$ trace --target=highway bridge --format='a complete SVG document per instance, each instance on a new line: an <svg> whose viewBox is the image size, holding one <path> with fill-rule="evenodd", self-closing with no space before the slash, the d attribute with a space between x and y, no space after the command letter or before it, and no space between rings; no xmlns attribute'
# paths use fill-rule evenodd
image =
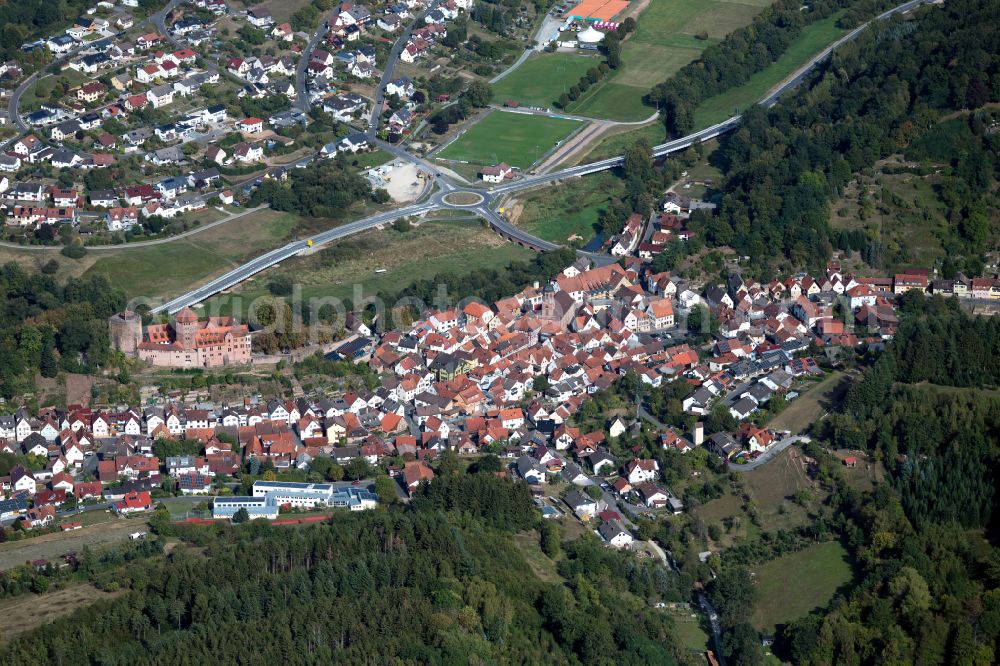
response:
<svg viewBox="0 0 1000 666"><path fill-rule="evenodd" d="M306 240L298 240L258 257L194 290L152 309L154 313L164 312L173 313L233 287L250 277L308 249L314 249L349 236L393 221L399 218L444 209L457 209L474 212L485 219L493 230L514 243L540 251L556 249L559 245L536 237L511 223L496 210L504 196L567 179L587 175L614 168L622 164L624 157L618 156L545 174L530 175L513 182L486 190L475 189L455 182L436 167L396 147L378 142L380 146L400 158L409 160L429 170L438 191L424 202L381 213L337 227L313 236L311 248ZM889 10L853 30L823 50L757 103L766 107L774 106L783 94L797 86L838 47L857 38L871 22L883 20L895 14L905 12L933 0L910 0ZM741 115L735 115L717 124L656 146L652 150L653 157L662 157L688 149L692 145L719 137L739 126ZM460 192L477 195L482 200L476 205L449 203L448 195ZM384 89L389 77L383 77L376 98L384 100ZM378 125L374 111L368 134L373 134ZM398 58L399 48L394 48L392 63ZM596 259L608 258L588 255Z"/></svg>

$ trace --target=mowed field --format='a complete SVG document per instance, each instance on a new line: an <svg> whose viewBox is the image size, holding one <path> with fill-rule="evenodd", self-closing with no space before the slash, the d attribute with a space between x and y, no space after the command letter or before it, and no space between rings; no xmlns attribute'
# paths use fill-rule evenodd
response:
<svg viewBox="0 0 1000 666"><path fill-rule="evenodd" d="M762 99L768 91L789 76L802 64L846 32L835 25L844 13L839 12L805 27L800 35L778 60L765 69L755 74L744 84L704 101L696 110L694 115L695 129L707 127L730 117L737 109L742 110Z"/></svg>
<svg viewBox="0 0 1000 666"><path fill-rule="evenodd" d="M853 577L853 571L846 549L838 542L827 542L812 545L800 551L783 556L754 568L758 599L751 621L756 628L764 632L773 633L775 626L788 622L826 605L840 587L850 583Z"/></svg>
<svg viewBox="0 0 1000 666"><path fill-rule="evenodd" d="M523 170L528 168L582 124L576 120L498 111L494 111L467 130L437 155L440 159L458 161L481 165L491 165L503 162Z"/></svg>
<svg viewBox="0 0 1000 666"><path fill-rule="evenodd" d="M646 105L642 99L652 87L668 78L685 65L697 58L706 47L719 41L729 33L750 23L755 15L770 4L771 0L709 1L694 3L677 0L651 0L650 5L637 17L637 31L623 43L622 54L623 67L605 81L591 89L567 109L570 113L621 121L637 121L650 117L656 110ZM696 38L701 33L707 34L707 39Z"/></svg>
<svg viewBox="0 0 1000 666"><path fill-rule="evenodd" d="M552 53L532 56L510 74L493 85L495 103L502 104L509 100L515 100L522 105L553 108L559 96L591 68L603 62L603 58L597 55L579 55L568 53Z"/></svg>

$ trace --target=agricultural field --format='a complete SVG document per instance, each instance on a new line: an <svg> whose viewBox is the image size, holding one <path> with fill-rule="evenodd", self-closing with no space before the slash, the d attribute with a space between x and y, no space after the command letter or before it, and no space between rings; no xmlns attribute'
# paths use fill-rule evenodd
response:
<svg viewBox="0 0 1000 666"><path fill-rule="evenodd" d="M527 169L580 126L580 121L508 112L494 111L460 135L436 156L440 159L467 162L480 165L490 165L504 162L522 170Z"/></svg>
<svg viewBox="0 0 1000 666"><path fill-rule="evenodd" d="M657 111L643 102L643 98L653 86L665 80L685 65L696 59L707 46L716 43L729 33L750 23L755 15L770 4L769 0L742 0L726 2L714 0L698 3L684 2L680 0L652 0L637 18L637 30L622 45L622 67L613 75L591 89L566 110L571 113L622 121L638 121L649 117Z"/></svg>
<svg viewBox="0 0 1000 666"><path fill-rule="evenodd" d="M394 294L420 279L432 278L445 272L462 275L485 268L502 268L516 260L528 260L535 255L532 251L507 242L477 221L443 221L422 223L404 232L389 229L365 233L307 257L294 258L270 272L247 281L236 291L243 303L248 304L255 298L268 294L266 286L271 276L282 274L291 276L296 284L301 285L303 298L322 297L353 298L356 285L365 297L379 293ZM230 312L234 300L225 294L210 300L207 305L210 311ZM385 273L374 273L384 268Z"/></svg>
<svg viewBox="0 0 1000 666"><path fill-rule="evenodd" d="M726 119L739 109L744 109L760 100L770 90L789 76L808 59L836 40L846 31L837 27L836 23L844 13L839 12L805 27L799 37L793 42L779 59L768 67L754 75L744 84L704 101L696 110L694 116L695 129L707 127Z"/></svg>
<svg viewBox="0 0 1000 666"><path fill-rule="evenodd" d="M533 55L510 74L493 85L495 103L502 104L508 100L513 100L522 105L553 108L556 100L564 90L558 86L560 82L565 82L566 88L585 74L588 69L600 64L603 59L595 55L577 55L569 53L546 54Z"/></svg>
<svg viewBox="0 0 1000 666"><path fill-rule="evenodd" d="M854 573L846 549L838 542L826 542L812 545L800 551L786 555L756 567L754 572L758 598L751 621L756 628L767 633L773 633L776 625L788 622L825 606L839 588L851 582Z"/></svg>
<svg viewBox="0 0 1000 666"><path fill-rule="evenodd" d="M556 187L542 188L526 194L508 207L513 222L540 238L560 243L574 242L569 239L578 237L577 243L583 245L592 239L598 230L600 215L610 204L613 197L618 196L623 192L623 181L608 173L600 173L565 182Z"/></svg>

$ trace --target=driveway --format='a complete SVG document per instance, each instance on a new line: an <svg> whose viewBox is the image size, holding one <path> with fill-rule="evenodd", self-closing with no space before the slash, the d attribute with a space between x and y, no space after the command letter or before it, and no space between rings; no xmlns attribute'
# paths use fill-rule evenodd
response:
<svg viewBox="0 0 1000 666"><path fill-rule="evenodd" d="M773 445L757 459L747 464L730 464L728 468L732 471L739 471L744 472L751 471L762 465L767 463L791 445L801 442L808 442L812 441L810 437L797 435L782 439L777 443Z"/></svg>

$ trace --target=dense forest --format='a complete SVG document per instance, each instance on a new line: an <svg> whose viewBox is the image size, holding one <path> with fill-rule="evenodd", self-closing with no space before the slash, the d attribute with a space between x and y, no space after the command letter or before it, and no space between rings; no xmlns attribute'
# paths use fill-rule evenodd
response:
<svg viewBox="0 0 1000 666"><path fill-rule="evenodd" d="M33 388L35 374L40 373L44 377L56 377L60 368L73 372L92 372L108 363L111 356L107 325L107 318L124 307L126 300L122 290L112 285L104 276L96 275L69 280L63 285L45 271L30 275L18 265L12 262L0 267L0 360L0 396L8 399Z"/></svg>
<svg viewBox="0 0 1000 666"><path fill-rule="evenodd" d="M535 576L515 542L514 533L533 528L538 520L525 488L485 473L433 481L413 507L336 515L329 524L291 529L256 523L232 527L176 526L160 511L152 522L157 533L179 537L197 547L177 547L166 557L137 561L118 570L116 580L98 579L99 584L128 590L124 596L86 608L20 638L0 654L3 663L80 663L133 664L173 663L310 664L353 663L445 664L547 663L554 664L686 664L692 659L674 642L670 617L651 607L651 601L676 598L676 575L660 565L608 549L589 535L566 544L548 583ZM451 506L448 497L461 498L468 511Z"/></svg>
<svg viewBox="0 0 1000 666"><path fill-rule="evenodd" d="M825 434L835 446L870 450L887 467L888 479L867 496L841 484L829 502L836 529L843 534L863 574L848 598L837 598L826 613L815 613L784 627L775 650L797 664L996 664L1000 625L1000 550L994 546L998 516L995 483L1000 457L1000 398L992 388L1000 378L995 360L984 358L1000 344L1000 328L995 319L971 318L943 300L908 299L906 317L895 341L848 393L843 409L830 417Z"/></svg>
<svg viewBox="0 0 1000 666"><path fill-rule="evenodd" d="M913 20L896 17L870 27L855 43L840 48L808 82L769 110L755 106L745 112L742 126L723 141L716 158L725 175L722 202L715 216L704 224L704 236L709 245L728 245L751 257L753 268L764 274L780 253L795 266L819 266L829 258L836 239L829 226L830 203L859 170L869 168L879 159L904 150L952 110L973 109L1000 98L1000 34L996 30L996 0L951 0L944 5L918 9ZM969 152L960 167L974 189L996 180L998 136L982 137L988 149ZM976 206L956 207L956 225L977 211ZM860 246L878 242L878 238L853 239ZM970 191L970 204L977 198Z"/></svg>

